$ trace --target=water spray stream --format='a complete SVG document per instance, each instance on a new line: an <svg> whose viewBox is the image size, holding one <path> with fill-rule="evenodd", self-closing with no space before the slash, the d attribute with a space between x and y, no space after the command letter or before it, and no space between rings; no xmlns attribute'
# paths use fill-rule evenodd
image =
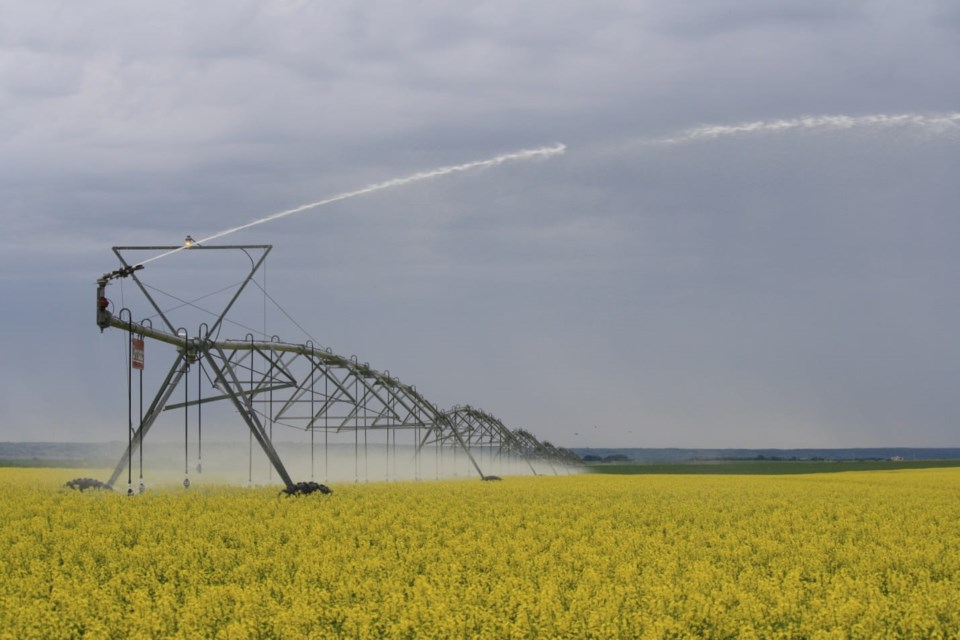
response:
<svg viewBox="0 0 960 640"><path fill-rule="evenodd" d="M655 145L674 145L724 137L762 133L775 133L790 130L830 129L839 130L858 128L869 128L918 127L935 133L960 132L960 113L953 112L944 114L927 116L913 113L891 115L881 114L858 116L837 115L831 116L816 116L768 121L759 121L727 125L705 125L685 130L674 136L649 140L644 144Z"/></svg>
<svg viewBox="0 0 960 640"><path fill-rule="evenodd" d="M540 157L548 157L564 153L566 149L565 144L559 143L551 147L542 147L503 154L487 159L420 172L407 176L369 185L360 189L339 194L323 200L306 204L290 209L272 214L245 224L222 231L197 241L202 244L251 227L320 207L325 205L374 192L463 171L494 166L512 161L524 160ZM186 245L149 258L139 264L143 265L186 249Z"/></svg>

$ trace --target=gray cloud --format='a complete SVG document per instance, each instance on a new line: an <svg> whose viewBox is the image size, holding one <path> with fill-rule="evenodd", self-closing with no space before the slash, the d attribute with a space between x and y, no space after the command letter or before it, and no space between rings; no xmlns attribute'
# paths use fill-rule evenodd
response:
<svg viewBox="0 0 960 640"><path fill-rule="evenodd" d="M8 4L0 9L0 186L5 234L0 240L0 288L23 305L0 321L4 344L0 439L103 439L122 436L122 350L115 332L99 335L92 322L93 279L113 267L112 244L177 243L188 233L201 237L264 215L413 172L560 141L570 145L564 158L486 169L358 198L236 234L234 241L275 244L268 270L269 293L321 342L409 380L441 406L470 402L563 445L734 446L951 445L958 409L952 335L960 310L953 300L957 138L949 132L907 126L804 129L728 135L676 145L648 144L699 126L828 116L914 113L931 116L957 110L955 11L949 3L738 2L682 4L481 2L468 8L441 3L337 5L278 1L137 6L118 2ZM301 338L274 308L270 329ZM211 267L195 293L229 275ZM260 328L263 310L254 299L245 310Z"/></svg>

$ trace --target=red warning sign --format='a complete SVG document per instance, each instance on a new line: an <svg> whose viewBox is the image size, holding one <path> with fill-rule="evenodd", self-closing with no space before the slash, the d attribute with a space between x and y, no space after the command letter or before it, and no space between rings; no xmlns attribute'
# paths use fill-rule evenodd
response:
<svg viewBox="0 0 960 640"><path fill-rule="evenodd" d="M131 358L131 365L133 369L143 370L144 366L144 343L143 339L134 338L132 339Z"/></svg>

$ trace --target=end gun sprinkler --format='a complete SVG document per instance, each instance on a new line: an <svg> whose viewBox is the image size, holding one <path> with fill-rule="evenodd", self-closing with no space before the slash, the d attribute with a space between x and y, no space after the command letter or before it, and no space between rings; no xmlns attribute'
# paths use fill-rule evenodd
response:
<svg viewBox="0 0 960 640"><path fill-rule="evenodd" d="M109 309L110 303L109 299L105 297L105 289L110 280L127 277L131 275L135 272L144 268L142 264L136 265L129 265L103 275L97 280L97 303L96 321L102 332L110 326L112 315Z"/></svg>

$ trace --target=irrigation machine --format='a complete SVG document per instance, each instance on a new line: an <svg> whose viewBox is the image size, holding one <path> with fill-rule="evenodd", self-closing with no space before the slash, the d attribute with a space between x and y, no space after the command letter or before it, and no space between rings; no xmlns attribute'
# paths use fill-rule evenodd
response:
<svg viewBox="0 0 960 640"><path fill-rule="evenodd" d="M250 435L251 467L255 441L288 493L330 492L326 485L313 481L315 459L320 458L326 470L331 457L347 455L348 448L331 447L331 438L352 439L354 464L367 454L368 435L375 433L386 456L382 459L389 480L391 457L406 456L419 475L424 463L456 455L483 480L498 479L503 469L536 474L569 472L580 464L577 455L565 449L556 447L519 428L512 430L491 414L467 405L441 411L412 386L353 357L344 357L309 340L301 343L288 342L254 329L233 317L245 295L273 301L266 289L265 262L272 245L199 245L188 237L183 246L125 246L112 248L121 266L96 280L96 322L101 331L117 328L127 336L126 365L128 420L127 444L108 481L100 484L83 478L72 482L81 489L94 484L112 489L126 470L129 494L133 494L133 462L139 452L140 488L143 492L143 442L163 414L184 415L184 487L190 487L190 463L186 452L189 415L195 415L199 450L203 408L212 403L229 403ZM144 276L154 271L145 265L158 257L182 252L182 256L202 254L208 261L242 253L240 276L233 265L230 286L217 290L219 310L210 310L208 296L189 292L167 292ZM294 482L272 434L275 424L291 428L309 439L310 481ZM169 354L169 365L151 400L143 391L143 357L145 341L160 343ZM113 303L108 287L128 281L134 283L136 303L146 315L136 321L130 308ZM179 309L188 309L204 320L190 330L174 323ZM195 287L205 278L206 270L181 271ZM133 406L134 372L139 370L139 412ZM242 338L227 338L222 335L237 326L249 329ZM135 257L164 252L142 262ZM194 471L203 472L200 455Z"/></svg>

